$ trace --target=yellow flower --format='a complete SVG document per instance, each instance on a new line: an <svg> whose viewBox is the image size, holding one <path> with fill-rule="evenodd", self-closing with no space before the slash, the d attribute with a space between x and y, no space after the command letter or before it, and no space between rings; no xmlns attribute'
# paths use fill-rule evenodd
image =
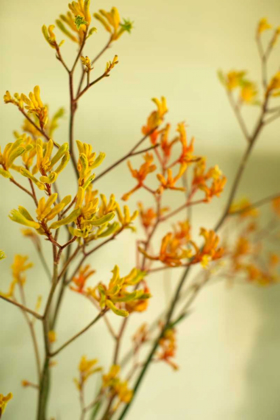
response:
<svg viewBox="0 0 280 420"><path fill-rule="evenodd" d="M47 29L47 25L43 25L42 30L42 32L46 40L52 48L56 49L57 50L64 42L64 40L60 42L60 43L58 46L56 39L56 37L53 31L54 31L55 26L54 25L50 25Z"/></svg>
<svg viewBox="0 0 280 420"><path fill-rule="evenodd" d="M95 176L91 174L93 169L97 168L103 161L106 155L102 152L100 152L98 157L96 157L96 153L92 151L92 146L89 144L81 142L77 140L77 144L79 152L79 158L77 167L79 174L79 186L82 186L85 190L93 180Z"/></svg>
<svg viewBox="0 0 280 420"><path fill-rule="evenodd" d="M74 381L79 391L81 391L85 383L88 379L89 377L98 372L102 370L102 368L100 367L95 367L98 362L98 360L96 359L88 360L86 356L82 356L78 367L80 375L80 378L78 379L75 378Z"/></svg>
<svg viewBox="0 0 280 420"><path fill-rule="evenodd" d="M127 381L121 381L119 377L120 370L120 365L112 365L108 374L102 376L103 384L103 389L108 389L111 396L116 396L119 398L119 402L128 403L130 402L133 396L133 390L129 389ZM118 406L118 403L114 410L112 411L115 411Z"/></svg>
<svg viewBox="0 0 280 420"><path fill-rule="evenodd" d="M0 250L0 260L7 258L6 257L6 256L4 252L5 251Z"/></svg>
<svg viewBox="0 0 280 420"><path fill-rule="evenodd" d="M103 26L111 35L110 41L114 41L120 38L124 32L130 33L133 27L133 23L125 18L122 24L121 21L118 9L114 6L109 13L104 10L100 8L99 13L94 13L94 16Z"/></svg>
<svg viewBox="0 0 280 420"><path fill-rule="evenodd" d="M33 267L33 263L27 263L28 257L29 256L15 255L13 265L12 263L11 269L12 267L13 279L17 282L22 284L23 285L24 284L26 279L23 275L24 272Z"/></svg>
<svg viewBox="0 0 280 420"><path fill-rule="evenodd" d="M239 87L243 84L246 73L245 71L236 71L234 70L224 75L222 72L219 72L219 76L222 83L224 84L228 91L231 91L238 87Z"/></svg>
<svg viewBox="0 0 280 420"><path fill-rule="evenodd" d="M92 70L91 66L91 62L88 56L81 56L80 58L82 63L85 68L86 71L89 72Z"/></svg>
<svg viewBox="0 0 280 420"><path fill-rule="evenodd" d="M110 72L115 66L115 65L119 63L118 58L118 57L119 56L115 55L112 61L108 61L106 64L105 71L105 73L108 77Z"/></svg>
<svg viewBox="0 0 280 420"><path fill-rule="evenodd" d="M41 99L39 86L35 86L34 91L29 93L29 97L22 93L22 94L15 93L13 99L8 90L4 96L5 103L12 103L16 105L19 109L23 110L24 108L27 109L29 114L34 116L38 118L39 124L41 129L43 129L47 123L48 119L48 109L46 105L44 105Z"/></svg>
<svg viewBox="0 0 280 420"><path fill-rule="evenodd" d="M98 191L92 191L92 187L90 184L85 191L84 187L79 187L76 199L75 211L80 210L80 214L76 221L77 228L69 227L70 232L75 236L84 238L88 238L88 240L95 239L99 237L107 236L106 233L110 234L110 232L105 232L105 228L107 227L109 222L113 219L115 215L114 211L109 211L102 214L98 209L99 198L97 197ZM88 235L93 234L90 236Z"/></svg>
<svg viewBox="0 0 280 420"><path fill-rule="evenodd" d="M146 273L134 268L126 277L120 278L119 267L116 265L112 271L113 275L109 283L108 287L102 283L100 283L93 289L89 288L86 292L90 295L97 301L98 301L101 309L107 308L112 310L116 315L125 317L129 316L129 312L122 308L126 302L133 302L148 299L152 296L144 290L134 290L130 292L126 289L134 286L142 281L146 274Z"/></svg>
<svg viewBox="0 0 280 420"><path fill-rule="evenodd" d="M146 125L142 127L142 133L146 135L150 133L150 139L153 145L154 144L155 144L157 139L158 133L156 129L162 123L164 119L164 115L168 112L168 110L165 97L162 97L161 100L154 98L152 100L156 105L157 106L157 110L152 112L148 118L147 121Z"/></svg>
<svg viewBox="0 0 280 420"><path fill-rule="evenodd" d="M128 228L134 231L135 229L132 225L131 227L132 222L136 219L139 213L138 210L134 211L132 215L131 216L129 208L126 204L123 208L123 212L121 209L119 205L120 204L117 204L116 209L117 214L120 224L121 222L122 228Z"/></svg>
<svg viewBox="0 0 280 420"><path fill-rule="evenodd" d="M67 196L63 199L58 204L54 204L57 199L57 193L51 194L47 200L43 197L39 200L37 210L36 208L37 218L38 222L36 222L25 208L21 206L19 206L18 210L12 210L9 216L11 220L20 224L36 229L37 233L49 236L49 230L56 229L64 225L70 224L75 221L80 214L82 210L78 209L73 210L67 217L62 218L48 226L47 227L47 222L53 219L69 204L71 200L71 196Z"/></svg>
<svg viewBox="0 0 280 420"><path fill-rule="evenodd" d="M59 18L55 21L60 30L70 39L74 42L81 44L84 42L85 35L88 33L89 36L96 31L96 28L91 28L88 32L89 26L91 22L91 16L89 8L90 4L90 0L79 0L78 2L72 1L68 6L70 10L65 15L61 14Z"/></svg>
<svg viewBox="0 0 280 420"><path fill-rule="evenodd" d="M113 364L115 365L112 365L108 374L104 374L102 378L104 388L108 388L114 386L114 385L118 379L118 376L120 371L120 367L121 366Z"/></svg>
<svg viewBox="0 0 280 420"><path fill-rule="evenodd" d="M257 34L259 35L265 31L271 29L272 27L267 20L267 18L262 18L259 23L258 26L257 30Z"/></svg>
<svg viewBox="0 0 280 420"><path fill-rule="evenodd" d="M1 418L5 411L7 403L13 398L13 397L12 393L10 393L6 396L5 396L2 394L0 394L0 418Z"/></svg>
<svg viewBox="0 0 280 420"><path fill-rule="evenodd" d="M11 265L12 271L13 279L10 285L9 289L7 293L4 293L0 292L1 295L11 299L14 295L15 288L17 284L19 284L23 287L26 281L26 278L24 274L27 270L33 267L33 263L27 263L28 257L26 256L19 255L15 255L13 264Z"/></svg>
<svg viewBox="0 0 280 420"><path fill-rule="evenodd" d="M238 212L239 213L241 218L250 217L257 217L259 213L257 209L251 206L251 202L246 198L244 198L240 200L233 203L231 207L230 206L229 214L233 214L236 212Z"/></svg>
<svg viewBox="0 0 280 420"><path fill-rule="evenodd" d="M249 82L244 82L243 86L241 87L240 94L240 100L245 103L247 104L251 104L255 102L258 91L255 84L251 82L247 81Z"/></svg>
<svg viewBox="0 0 280 420"><path fill-rule="evenodd" d="M8 169L14 169L18 168L14 164L14 162L18 157L23 155L27 156L27 155L34 147L33 143L26 140L26 136L21 136L13 143L8 143L5 147L3 153L0 152L0 164L3 168L0 168L0 174L7 178L13 178Z"/></svg>
<svg viewBox="0 0 280 420"><path fill-rule="evenodd" d="M50 343L54 343L55 342L57 338L56 336L56 332L52 330L51 329L48 333L48 339Z"/></svg>
<svg viewBox="0 0 280 420"><path fill-rule="evenodd" d="M278 71L272 78L269 84L267 89L267 93L272 93L273 96L279 96L280 94L280 71Z"/></svg>
<svg viewBox="0 0 280 420"><path fill-rule="evenodd" d="M54 144L52 140L45 142L39 139L33 141L30 137L23 135L10 147L11 144L6 146L2 159L0 154L0 164L2 160L2 166L6 169L9 165L23 176L30 179L40 190L45 190L49 195L51 191L50 184L55 182L58 176L66 166L69 161L70 157L68 150L68 144L66 143L60 146L56 154L52 157L52 153ZM13 162L15 158L15 155L21 154L24 167L14 165ZM35 156L36 158L36 163L31 172L30 170L29 170L33 163ZM41 175L39 179L34 176L39 171ZM12 151L14 150L17 144L16 153ZM58 166L55 165L59 162Z"/></svg>

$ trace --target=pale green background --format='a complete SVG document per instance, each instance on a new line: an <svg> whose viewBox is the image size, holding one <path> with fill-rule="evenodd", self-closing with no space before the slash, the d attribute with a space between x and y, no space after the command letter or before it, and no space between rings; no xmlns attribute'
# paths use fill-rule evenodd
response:
<svg viewBox="0 0 280 420"><path fill-rule="evenodd" d="M220 212L230 186L234 170L245 144L224 93L216 78L216 69L249 69L254 80L259 79L259 62L254 41L256 22L265 15L276 25L280 25L280 0L173 0L147 0L137 1L119 0L116 4L101 0L93 2L92 9L118 7L122 15L136 21L132 36L125 36L108 52L96 67L95 74L99 75L108 59L117 53L120 63L114 70L110 78L100 83L80 103L75 137L93 144L94 148L107 154L106 165L124 154L140 138L140 129L152 107L150 97L166 95L170 109L169 118L173 124L185 120L189 126L190 135L195 135L197 153L208 155L210 163L217 163L230 178L224 197L195 212L195 226L211 227ZM279 369L280 338L279 333L279 288L262 290L251 287L235 287L229 290L220 285L206 290L195 304L192 316L179 330L178 372L173 373L168 366L158 364L152 368L127 419L132 420L176 419L181 420L276 420L280 418L279 397L280 380ZM54 111L62 105L67 106L67 86L66 75L42 37L39 27L53 22L58 15L66 10L67 0L32 0L20 1L0 0L1 66L1 96L6 89L28 93L37 83L42 87L42 97ZM0 393L14 392L14 398L5 415L6 420L34 419L34 391L21 389L20 382L23 378L35 380L28 329L19 311L0 301ZM111 359L110 340L101 322L57 358L58 365L54 370L55 387L53 391L50 414L61 420L78 418L78 397L72 381L81 354L99 358L102 364L108 368ZM27 289L30 294L29 305L33 308L38 294L46 291L47 282L31 244L20 237L19 228L7 219L8 212L19 204L30 206L30 200L1 178L1 247L9 256L1 265L1 290L7 288L10 280L9 268L14 253L28 253L37 266L30 273ZM240 189L254 200L279 190L279 121L262 134ZM124 275L134 264L134 236L128 231L117 243L98 253L92 263L98 270L95 280L108 280L110 269L118 262ZM59 343L63 342L92 318L92 307L70 292L58 328ZM114 191L118 198L133 185L124 164L98 185L107 195ZM1 131L1 146L12 140L12 131L20 127L22 118L12 106L0 104ZM165 300L161 275L150 279L154 299L147 315L151 316L160 311ZM88 56L94 56L105 42L106 36L98 24L99 32L92 37L86 50ZM131 322L124 348L130 345L130 336L142 318L137 316ZM60 143L67 140L67 124L65 119L56 138ZM64 179L65 194L73 191L74 178ZM279 45L271 69L275 71L279 66ZM72 50L68 41L63 49L68 59ZM130 204L133 209L139 197L133 197ZM251 122L255 114L253 110L247 116ZM178 200L174 193L170 200ZM172 284L177 280L173 274Z"/></svg>

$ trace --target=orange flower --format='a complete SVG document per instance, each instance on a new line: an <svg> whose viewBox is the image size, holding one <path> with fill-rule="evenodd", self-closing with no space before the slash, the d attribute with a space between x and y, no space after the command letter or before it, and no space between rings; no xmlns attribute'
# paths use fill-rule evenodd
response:
<svg viewBox="0 0 280 420"><path fill-rule="evenodd" d="M194 144L194 139L193 137L189 145L187 143L187 137L185 125L184 123L179 123L177 129L177 130L179 134L179 141L181 142L182 148L182 152L180 157L178 160L179 163L184 164L188 164L196 161L201 159L193 156L194 147L193 142Z"/></svg>
<svg viewBox="0 0 280 420"><path fill-rule="evenodd" d="M74 277L72 281L77 286L75 287L70 286L71 290L75 291L79 293L83 293L86 283L87 279L95 273L95 270L90 269L90 265L86 265L86 266L80 268L78 275Z"/></svg>
<svg viewBox="0 0 280 420"><path fill-rule="evenodd" d="M272 205L273 209L278 216L280 216L280 197L275 198L272 202Z"/></svg>
<svg viewBox="0 0 280 420"><path fill-rule="evenodd" d="M217 165L211 168L206 172L206 162L204 158L201 158L197 163L194 169L194 174L192 183L193 187L201 190L205 192L205 197L204 201L208 202L215 196L219 196L223 190L227 180L225 176L222 175L222 173ZM208 187L207 182L212 180L212 184Z"/></svg>
<svg viewBox="0 0 280 420"><path fill-rule="evenodd" d="M249 253L250 249L250 244L248 239L244 237L239 237L233 255L236 259Z"/></svg>
<svg viewBox="0 0 280 420"><path fill-rule="evenodd" d="M161 184L158 189L157 191L160 195L166 189L168 189L180 191L185 191L185 188L181 187L176 187L176 185L177 181L181 178L184 173L186 169L186 165L181 165L181 166L178 173L175 177L173 177L171 168L167 169L167 175L166 179L162 174L157 174L157 177Z"/></svg>
<svg viewBox="0 0 280 420"><path fill-rule="evenodd" d="M125 303L125 309L129 312L127 313L138 312L143 312L146 310L147 310L149 304L148 299L139 299L141 300L130 301ZM151 295L150 294L150 290L146 284L145 284L143 289L145 294Z"/></svg>
<svg viewBox="0 0 280 420"><path fill-rule="evenodd" d="M159 354L158 355L158 360L164 361L171 366L174 370L178 370L178 365L171 360L171 359L175 357L177 348L176 339L176 331L173 327L172 329L167 329L164 333L163 337L161 338L159 342L160 350L161 350Z"/></svg>
<svg viewBox="0 0 280 420"><path fill-rule="evenodd" d="M153 208L149 208L145 210L142 203L140 202L139 201L138 205L141 222L144 228L147 229L154 225L154 222L157 217L157 215Z"/></svg>
<svg viewBox="0 0 280 420"><path fill-rule="evenodd" d="M148 175L150 173L156 170L156 165L153 164L153 155L149 153L146 153L143 157L145 161L142 165L141 165L139 170L133 169L131 164L129 160L128 162L128 166L133 177L134 178L138 181L138 184L132 190L127 193L123 195L122 200L127 201L132 194L143 186L144 181Z"/></svg>
<svg viewBox="0 0 280 420"><path fill-rule="evenodd" d="M190 224L188 220L187 220L183 222L178 222L178 227L175 225L173 229L174 229L174 238L175 238L182 244L186 244L191 240L191 236L190 232L191 228Z"/></svg>
<svg viewBox="0 0 280 420"><path fill-rule="evenodd" d="M160 146L164 156L165 160L165 165L169 159L171 155L173 145L178 141L178 137L173 140L169 142L168 138L170 130L170 124L166 124L165 129L164 127L161 131Z"/></svg>
<svg viewBox="0 0 280 420"><path fill-rule="evenodd" d="M158 256L151 256L144 250L139 247L139 251L143 253L146 257L152 260L160 261L165 264L169 266L173 266L173 267L182 265L182 260L188 258L192 258L192 253L190 250L184 249L182 247L179 239L175 237L174 233L168 232L163 238L161 244L160 252Z"/></svg>
<svg viewBox="0 0 280 420"><path fill-rule="evenodd" d="M139 201L138 205L141 222L144 228L147 229L148 229L153 226L156 218L157 218L157 214L153 208L149 208L145 210L143 204L140 202ZM167 207L163 207L162 209L161 207L160 213L161 215L170 209Z"/></svg>
<svg viewBox="0 0 280 420"><path fill-rule="evenodd" d="M200 262L203 267L206 268L209 262L219 259L224 255L224 248L218 248L219 238L216 233L212 230L207 231L205 228L201 228L200 235L203 236L205 242L202 248L200 250L198 247L192 240L191 243L194 247L196 252L194 257L193 262L194 263Z"/></svg>

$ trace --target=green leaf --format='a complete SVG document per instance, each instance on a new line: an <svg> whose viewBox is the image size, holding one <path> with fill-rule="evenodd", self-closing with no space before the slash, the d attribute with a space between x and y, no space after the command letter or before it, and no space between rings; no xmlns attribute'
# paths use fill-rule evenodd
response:
<svg viewBox="0 0 280 420"><path fill-rule="evenodd" d="M128 317L129 315L129 313L125 310L118 309L113 303L112 301L108 300L106 300L106 304L116 315L124 317Z"/></svg>
<svg viewBox="0 0 280 420"><path fill-rule="evenodd" d="M119 223L118 222L114 222L114 223L108 225L107 229L99 234L97 234L98 238L101 238L109 236L115 233L120 227Z"/></svg>
<svg viewBox="0 0 280 420"><path fill-rule="evenodd" d="M107 214L100 218L92 220L89 221L89 224L93 226L99 226L110 221L114 218L115 214L114 212L111 212Z"/></svg>
<svg viewBox="0 0 280 420"><path fill-rule="evenodd" d="M65 218L62 219L55 222L50 225L50 229L57 229L62 226L68 224L72 223L73 222L78 218L81 213L81 209L77 209L73 211L72 211L70 215Z"/></svg>

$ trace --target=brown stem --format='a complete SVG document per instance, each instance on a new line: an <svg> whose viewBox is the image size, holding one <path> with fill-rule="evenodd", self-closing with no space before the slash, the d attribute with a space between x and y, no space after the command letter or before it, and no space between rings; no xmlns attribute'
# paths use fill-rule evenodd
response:
<svg viewBox="0 0 280 420"><path fill-rule="evenodd" d="M66 342L60 347L55 351L49 353L50 357L54 357L70 344L83 334L95 324L104 314L107 310L105 309L96 316L88 325Z"/></svg>
<svg viewBox="0 0 280 420"><path fill-rule="evenodd" d="M33 194L24 187L17 182L12 178L10 178L10 182L11 182L22 190L30 196L31 196L34 201L34 199Z"/></svg>
<svg viewBox="0 0 280 420"><path fill-rule="evenodd" d="M19 108L20 111L24 116L36 129L37 130L42 134L45 139L49 141L50 139L50 138L46 132L38 126L36 124L28 115L24 110L25 109ZM57 148L57 145L55 143L54 144Z"/></svg>
<svg viewBox="0 0 280 420"><path fill-rule="evenodd" d="M29 327L33 345L34 349L36 363L37 375L38 379L38 383L40 383L41 373L41 366L39 350L37 339L34 327L34 325L30 320L26 312L23 310L22 312L24 316Z"/></svg>
<svg viewBox="0 0 280 420"><path fill-rule="evenodd" d="M41 315L19 303L8 298L0 294L0 299L4 299L3 300L12 304L18 307L24 311L32 315L36 318L40 320L44 319L43 318Z"/></svg>
<svg viewBox="0 0 280 420"><path fill-rule="evenodd" d="M171 217L175 215L185 209L194 205L200 204L206 202L202 199L200 200L199 200L191 202L187 202L178 208L166 215L160 218L161 221L165 221Z"/></svg>
<svg viewBox="0 0 280 420"><path fill-rule="evenodd" d="M244 136L248 142L250 141L250 137L245 123L241 114L240 110L240 106L234 102L231 92L227 91L230 104L231 104L233 111L234 109L235 114L240 126Z"/></svg>
<svg viewBox="0 0 280 420"><path fill-rule="evenodd" d="M118 364L118 359L120 350L120 346L121 342L124 332L125 328L127 324L128 318L125 318L122 323L119 333L117 337L116 343L115 350L113 358L113 364Z"/></svg>
<svg viewBox="0 0 280 420"><path fill-rule="evenodd" d="M150 135L154 132L156 128L141 138L136 144L130 151L129 153L128 153L124 156L111 165L100 174L94 179L93 183L95 183L101 178L113 169L126 160L131 157L138 154L134 152L149 136ZM142 151L139 153L143 153L143 149Z"/></svg>
<svg viewBox="0 0 280 420"><path fill-rule="evenodd" d="M111 36L109 40L103 49L100 52L91 62L91 67L92 67L94 63L98 60L109 47L111 42ZM81 91L85 75L85 70L83 69L77 92L76 97L78 97Z"/></svg>

